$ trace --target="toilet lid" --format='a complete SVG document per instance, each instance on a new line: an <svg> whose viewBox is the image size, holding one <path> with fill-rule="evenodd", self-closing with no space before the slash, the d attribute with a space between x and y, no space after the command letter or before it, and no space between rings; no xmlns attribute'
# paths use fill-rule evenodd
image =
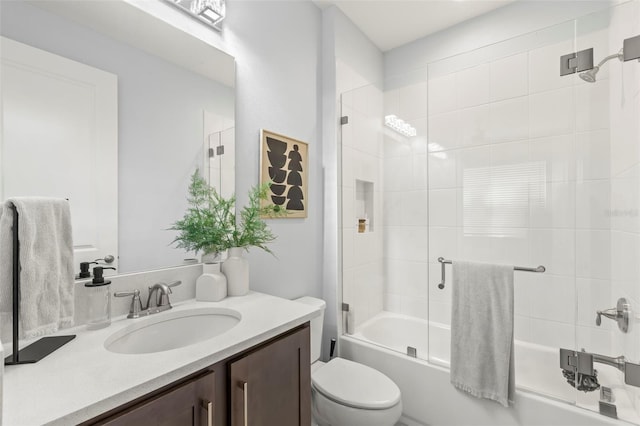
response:
<svg viewBox="0 0 640 426"><path fill-rule="evenodd" d="M385 409L395 406L400 400L400 391L396 384L381 372L367 366L341 358L334 358L312 375L312 383L316 390L326 397L344 405L357 408L372 409Z"/></svg>

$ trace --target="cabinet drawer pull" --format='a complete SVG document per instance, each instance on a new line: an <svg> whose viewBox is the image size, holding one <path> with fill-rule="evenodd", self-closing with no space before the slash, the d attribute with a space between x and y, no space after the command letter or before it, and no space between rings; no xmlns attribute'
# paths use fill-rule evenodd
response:
<svg viewBox="0 0 640 426"><path fill-rule="evenodd" d="M244 406L244 426L248 426L248 382L244 382L243 386Z"/></svg>
<svg viewBox="0 0 640 426"><path fill-rule="evenodd" d="M207 411L207 426L213 426L213 403L210 401L205 400L201 401L201 407Z"/></svg>

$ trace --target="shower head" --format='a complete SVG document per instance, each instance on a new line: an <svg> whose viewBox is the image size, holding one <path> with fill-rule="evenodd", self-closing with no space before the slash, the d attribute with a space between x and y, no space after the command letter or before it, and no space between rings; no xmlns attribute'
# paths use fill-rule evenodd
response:
<svg viewBox="0 0 640 426"><path fill-rule="evenodd" d="M596 75L598 72L600 68L596 65L593 69L583 72L579 74L579 77L586 82L591 83L595 83L596 81Z"/></svg>
<svg viewBox="0 0 640 426"><path fill-rule="evenodd" d="M608 61L612 59L617 58L621 61L623 61L623 50L621 49L617 54L613 54L606 57L590 70L580 73L579 77L586 82L591 83L596 83L596 75L599 71L602 65Z"/></svg>

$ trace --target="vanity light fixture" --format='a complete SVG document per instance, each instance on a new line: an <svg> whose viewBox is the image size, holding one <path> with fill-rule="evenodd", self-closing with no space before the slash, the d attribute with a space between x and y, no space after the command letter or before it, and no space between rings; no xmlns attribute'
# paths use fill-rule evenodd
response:
<svg viewBox="0 0 640 426"><path fill-rule="evenodd" d="M408 137L412 137L417 135L416 129L408 123L394 115L386 115L385 118L385 124L386 126L403 135Z"/></svg>
<svg viewBox="0 0 640 426"><path fill-rule="evenodd" d="M172 4L188 14L209 25L220 32L221 29L221 24L226 15L226 5L225 0L165 0L169 3Z"/></svg>
<svg viewBox="0 0 640 426"><path fill-rule="evenodd" d="M215 25L223 20L225 16L226 9L225 0L193 0L190 7L191 12L196 15L199 16L208 21L213 25Z"/></svg>

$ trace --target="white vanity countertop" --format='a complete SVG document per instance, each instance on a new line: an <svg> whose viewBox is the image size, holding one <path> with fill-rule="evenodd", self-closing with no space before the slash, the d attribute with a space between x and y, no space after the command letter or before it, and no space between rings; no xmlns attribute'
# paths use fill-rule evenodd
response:
<svg viewBox="0 0 640 426"><path fill-rule="evenodd" d="M139 319L115 318L110 326L100 330L88 331L84 326L65 330L59 334L77 334L75 339L37 363L5 367L2 413L3 425L11 426L54 425L68 425L82 422L198 371L306 322L320 314L318 308L261 293L251 292L247 296L227 298L220 302L201 302L191 301L175 304L171 312L203 307L216 307L234 309L242 315L241 321L233 329L213 338L193 345L161 352L145 354L120 354L107 351L104 347L104 342L109 336L134 322L161 316L166 312Z"/></svg>

